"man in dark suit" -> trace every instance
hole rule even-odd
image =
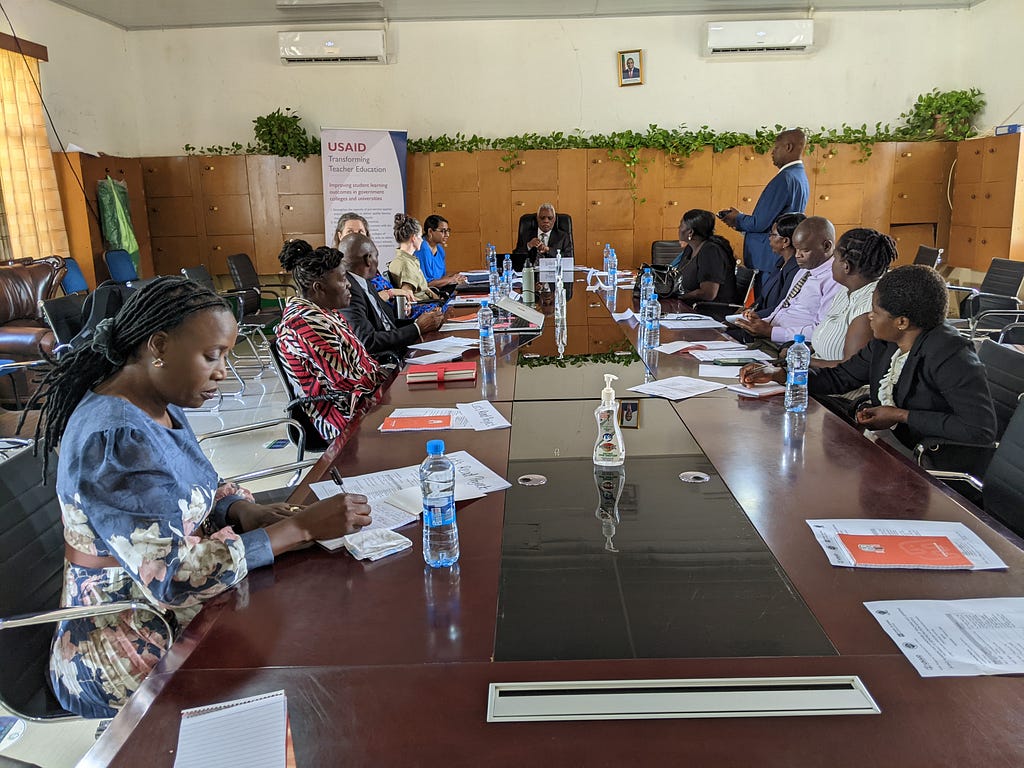
[[[378,272],[378,250],[369,237],[359,234],[351,234],[344,237],[339,244],[351,288],[351,300],[349,306],[341,310],[352,329],[370,353],[377,356],[387,352],[392,352],[400,357],[404,355],[408,346],[422,339],[423,334],[437,330],[443,322],[443,315],[439,309],[424,313],[414,320],[399,319],[390,304],[382,300],[369,282]]]
[[[540,256],[554,257],[557,251],[561,251],[563,258],[573,259],[573,247],[572,234],[555,228],[557,215],[552,203],[542,204],[535,216],[525,216],[521,219],[515,253],[527,255],[535,264]]]
[[[622,75],[622,80],[635,79],[640,78],[640,70],[635,66],[633,58],[628,58],[623,68]]]

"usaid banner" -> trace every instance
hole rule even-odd
[[[368,220],[371,236],[379,250],[380,269],[384,270],[393,257],[396,246],[393,233],[394,215],[405,210],[407,135],[405,131],[365,130],[322,128],[321,132],[326,244],[333,245],[338,218],[345,212],[356,212]]]

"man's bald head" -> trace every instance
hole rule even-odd
[[[795,256],[797,263],[801,268],[812,270],[829,260],[834,255],[835,231],[833,224],[827,219],[819,216],[812,216],[801,222],[793,233],[792,244],[796,252]]]
[[[376,274],[378,267],[378,251],[372,240],[368,236],[356,233],[352,233],[342,238],[337,249],[342,253],[342,262],[347,271],[357,274],[367,279],[371,278]]]
[[[806,136],[803,130],[798,128],[783,130],[777,136],[772,149],[772,159],[775,166],[780,168],[789,163],[801,159],[806,145]]]

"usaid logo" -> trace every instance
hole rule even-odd
[[[367,144],[360,142],[328,142],[327,145],[328,151],[337,152],[365,152],[367,148]]]

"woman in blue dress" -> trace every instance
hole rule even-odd
[[[341,536],[371,523],[365,496],[347,495],[301,507],[256,504],[247,490],[222,482],[200,448],[182,409],[199,407],[216,396],[225,374],[226,357],[238,334],[231,308],[217,294],[181,277],[158,278],[131,295],[116,316],[100,323],[91,344],[60,358],[35,397],[42,403],[39,428],[44,456],[60,445],[56,491],[63,515],[66,561],[62,605],[74,606],[133,600],[152,606],[153,611],[62,622],[55,633],[50,667],[53,689],[64,708],[87,717],[111,717],[161,658],[172,640],[155,612],[162,612],[178,632],[199,612],[204,601],[240,583],[251,569],[272,563],[277,555],[317,539]]]
[[[423,239],[415,254],[430,288],[452,290],[455,285],[466,282],[467,278],[460,273],[450,275],[446,274],[447,269],[445,248],[451,233],[450,224],[445,218],[438,215],[429,215],[423,223]]]

